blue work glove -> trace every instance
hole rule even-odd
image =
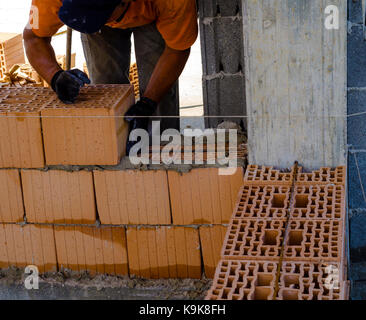
[[[142,129],[148,131],[149,119],[156,111],[157,107],[157,103],[146,97],[142,97],[136,104],[129,108],[129,109],[125,114],[125,119],[129,124],[129,133],[136,129]],[[138,141],[133,141],[127,140],[126,152],[128,156],[131,149]]]
[[[51,83],[51,87],[56,93],[58,97],[63,103],[70,104],[74,103],[76,99],[79,94],[81,88],[86,84],[90,84],[90,81],[88,77],[85,73],[78,69],[72,69],[74,70],[67,71],[59,70],[53,77]]]

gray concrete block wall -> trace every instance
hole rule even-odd
[[[241,0],[198,0],[202,54],[203,68],[203,91],[205,115],[217,117],[215,118],[206,118],[206,127],[215,127],[225,119],[239,123],[244,121],[242,116],[246,114],[245,105],[244,51],[243,48],[243,28]],[[225,118],[225,116],[239,116],[235,119],[229,118]]]
[[[348,195],[349,211],[350,245],[350,259],[351,263],[349,271],[349,275],[352,282],[352,286],[351,297],[355,299],[366,299],[366,201],[365,197],[366,179],[366,115],[362,115],[355,117],[349,117],[348,122],[348,143],[349,147],[348,162],[348,183],[349,191]],[[348,69],[348,115],[366,111],[366,43],[364,34],[365,28],[363,0],[348,0],[348,55],[347,59]]]

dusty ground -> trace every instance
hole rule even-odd
[[[115,277],[100,275],[93,277],[85,273],[80,275],[63,272],[48,274],[40,276],[38,290],[27,290],[24,285],[25,274],[23,270],[15,268],[0,271],[0,300],[24,299],[29,300],[39,299],[46,300],[68,299],[92,300],[96,299],[101,300],[203,300],[211,284],[211,280],[206,279],[202,280],[196,280],[188,279],[180,280],[176,279],[162,280],[156,280],[134,279]]]

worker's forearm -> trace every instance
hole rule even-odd
[[[145,91],[144,96],[154,101],[159,103],[165,95],[171,88],[178,79],[182,72],[185,66],[190,54],[190,49],[183,51],[179,51],[166,47],[155,68],[148,85]]]
[[[33,67],[38,73],[47,83],[51,84],[52,77],[61,69],[57,62],[56,58],[55,53],[51,45],[51,38],[42,38],[38,37],[34,34],[32,30],[26,29],[23,34],[26,53],[30,63]]]

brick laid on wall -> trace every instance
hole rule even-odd
[[[166,171],[161,170],[155,171],[123,170],[125,171],[106,171],[94,171],[94,175],[98,212],[102,224],[111,224],[115,225],[126,224],[171,224],[171,219],[167,175]]]
[[[9,223],[13,222],[19,222],[23,221],[24,211],[22,193],[19,170],[0,170],[0,222],[5,222]]]
[[[19,225],[11,224],[0,224],[0,269],[5,269],[14,266],[21,267],[25,267],[29,265],[34,265],[38,267],[40,273],[55,271],[57,270],[56,253],[54,235],[54,231],[52,226],[44,226],[28,225],[23,227]]]
[[[97,85],[83,88],[75,104],[67,105],[62,103],[54,96],[50,103],[43,108],[41,112],[46,161],[47,165],[117,165],[125,153],[126,144],[128,132],[128,125],[122,117],[128,109],[134,102],[134,96],[133,87],[129,85]]]
[[[163,227],[128,227],[127,232],[127,237],[128,255],[130,275],[134,275],[146,278],[201,278],[201,257],[198,230],[193,228],[183,227],[165,226]]]
[[[56,170],[45,171],[35,170],[21,170],[22,183],[23,187],[26,216],[28,222],[37,223],[81,224],[94,224],[96,221],[96,211],[92,172],[85,171],[71,172]]]
[[[55,236],[58,265],[60,270],[66,269],[78,272],[82,272],[87,271],[91,274],[128,275],[125,229],[121,228],[100,227],[102,228],[79,226],[55,226]]]
[[[240,167],[234,175],[220,176],[218,168],[204,168],[200,169],[194,169],[188,173],[180,173],[173,171],[168,171],[168,177],[173,220],[173,224],[179,225],[200,224],[217,224],[228,223],[236,203],[240,188],[243,184],[243,169]]]
[[[220,260],[220,255],[224,240],[227,229],[227,227],[219,225],[215,225],[213,226],[202,226],[199,228],[201,245],[203,261],[204,265],[204,269],[206,277],[213,278],[215,273],[216,267]]]
[[[39,88],[20,88],[15,89],[11,88],[0,88],[0,167],[5,168],[39,168],[44,167],[44,159],[42,135],[40,115],[40,107],[45,100],[44,96],[47,89]]]

